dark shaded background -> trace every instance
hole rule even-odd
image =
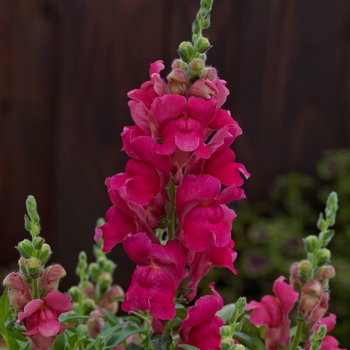
[[[0,266],[9,268],[19,257],[13,246],[28,235],[22,226],[26,196],[32,193],[37,199],[43,227],[42,234],[55,251],[51,261],[63,264],[69,274],[62,282],[62,291],[77,281],[74,272],[79,251],[84,249],[91,258],[95,222],[109,208],[110,203],[104,184],[105,178],[123,170],[128,157],[120,151],[122,146],[120,134],[124,125],[131,125],[126,93],[148,79],[149,63],[163,58],[168,71],[180,41],[191,39],[191,23],[198,9],[199,0],[0,0],[0,252]],[[226,79],[231,93],[225,106],[240,124],[245,133],[234,144],[238,162],[244,163],[252,176],[244,187],[252,202],[263,198],[275,175],[293,170],[313,174],[316,162],[322,150],[334,147],[350,147],[350,0],[215,0],[212,15],[212,27],[204,33],[214,46],[209,52],[208,62],[217,68],[221,78]],[[132,267],[119,245],[110,256],[124,268],[117,269],[117,281],[127,288]]]

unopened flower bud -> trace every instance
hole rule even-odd
[[[101,270],[98,264],[96,263],[91,263],[89,266],[89,272],[91,277],[94,282],[97,282],[101,273]]]
[[[188,42],[183,42],[179,45],[179,49],[178,50],[181,57],[184,62],[190,62],[191,58],[192,60],[193,51],[193,47],[192,43],[187,41]]]
[[[87,298],[83,300],[83,314],[87,315],[88,314],[95,309],[96,304],[94,300],[89,298]]]
[[[172,69],[176,69],[178,68],[183,70],[184,71],[186,70],[187,66],[187,64],[183,61],[179,59],[175,59],[172,64]]]
[[[330,260],[331,255],[330,250],[326,249],[327,248],[323,248],[317,253],[316,258],[316,262],[317,266],[321,266]]]
[[[122,288],[118,285],[113,285],[106,294],[103,299],[101,303],[101,307],[104,308],[108,309],[113,314],[117,312],[118,308],[118,302],[112,300],[118,297],[124,296],[124,292]]]
[[[94,299],[95,297],[95,290],[94,285],[90,282],[88,282],[84,291],[85,295],[90,298]]]
[[[32,243],[27,239],[25,239],[18,244],[17,248],[20,254],[23,258],[27,259],[31,258],[34,250]]]
[[[324,324],[322,324],[319,328],[316,334],[317,339],[322,340],[325,336],[327,332],[327,326]]]
[[[173,69],[167,77],[168,83],[168,87],[171,94],[185,95],[188,82],[187,78],[184,71],[179,68],[175,68],[177,69]]]
[[[77,303],[80,299],[80,295],[81,293],[80,289],[76,286],[71,287],[68,291],[69,294],[72,298],[73,302]]]
[[[302,282],[306,282],[310,278],[311,274],[312,267],[310,261],[306,260],[301,260],[298,267],[298,275]]]
[[[301,291],[301,300],[299,306],[299,311],[303,314],[305,318],[308,318],[320,303],[324,294],[323,287],[318,281],[312,280],[311,280],[304,285]]]
[[[109,260],[107,260],[104,268],[105,271],[111,273],[111,275],[116,267],[116,264]]]
[[[220,333],[222,337],[232,337],[231,327],[229,326],[224,326],[220,328]]]
[[[198,52],[203,54],[204,53],[208,50],[211,46],[208,39],[203,37],[201,37],[196,41],[195,46]]]
[[[7,275],[3,282],[3,286],[8,287],[8,294],[10,301],[11,305],[13,306],[16,311],[23,311],[24,307],[31,299],[30,291],[32,287],[28,285],[22,275],[18,273],[12,272],[8,275]]]
[[[97,282],[99,286],[100,291],[103,295],[105,293],[110,286],[113,281],[113,278],[111,274],[106,272],[100,275]]]
[[[223,338],[222,336],[220,347],[221,350],[231,350],[234,343],[232,336],[224,336]]]
[[[319,242],[317,237],[313,235],[311,235],[303,239],[305,248],[308,253],[314,253],[317,248]]]
[[[316,322],[320,320],[324,315],[326,312],[328,308],[329,297],[329,293],[327,292],[325,293],[324,293],[321,300],[319,304],[313,311],[310,317],[309,318],[309,322]]]
[[[49,259],[52,253],[51,247],[47,244],[45,242],[37,254],[38,259],[42,262],[42,266],[43,264],[44,266]]]
[[[241,344],[235,344],[232,348],[232,350],[245,350],[245,347]]]
[[[97,309],[92,311],[89,315],[91,318],[87,320],[86,325],[87,323],[88,329],[88,333],[92,338],[96,339],[99,334],[100,334],[105,323],[104,318],[104,314],[101,310]]]
[[[41,237],[38,236],[33,239],[33,246],[36,250],[40,250],[42,247],[44,243],[44,239]]]
[[[66,272],[62,266],[58,264],[56,264],[46,268],[43,275],[41,279],[40,285],[43,287],[46,287],[46,292],[48,293],[53,291],[57,291],[60,279],[66,276]]]
[[[334,235],[334,230],[327,230],[320,233],[320,239],[323,247],[327,246],[330,242],[332,239]]]
[[[290,284],[293,288],[296,291],[300,290],[300,288],[302,285],[302,283],[299,277],[299,262],[294,262],[291,267],[290,272],[290,280],[289,278]]]
[[[327,280],[334,277],[336,273],[334,267],[331,265],[323,265],[325,266],[321,266],[318,270],[315,277],[316,280],[323,280],[327,279]]]
[[[202,72],[201,78],[205,79],[209,79],[211,81],[215,80],[217,77],[217,72],[215,68],[213,67],[205,67]]]
[[[194,59],[189,65],[189,75],[195,77],[193,76],[197,76],[201,75],[202,72],[205,66],[205,64],[203,60],[201,59]]]
[[[38,278],[40,274],[40,270],[42,265],[40,261],[36,258],[32,257],[33,258],[27,259],[26,263],[26,267],[28,274],[32,279],[36,279]]]

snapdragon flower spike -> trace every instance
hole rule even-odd
[[[184,275],[185,267],[185,254],[181,244],[174,241],[169,241],[164,245],[156,244],[151,241],[144,232],[140,232],[134,235],[127,235],[124,239],[124,250],[129,256],[138,266],[133,273],[131,283],[126,293],[122,306],[123,311],[139,310],[144,311],[150,310],[151,316],[164,320],[172,319],[175,315],[175,304],[173,300],[177,289]]]
[[[288,348],[288,345],[290,334],[289,314],[298,299],[298,293],[294,291],[290,285],[284,282],[285,277],[281,276],[275,282],[273,286],[273,291],[276,296],[268,295],[264,296],[261,300],[261,302],[252,301],[246,305],[246,310],[253,310],[250,316],[250,322],[256,325],[266,325],[264,336],[266,347],[267,350],[278,350],[280,344],[281,344]]]
[[[223,320],[216,315],[217,311],[221,310],[223,306],[223,301],[220,295],[215,290],[213,282],[209,286],[212,291],[213,295],[207,295],[199,298],[195,303],[195,306],[188,307],[188,314],[179,331],[180,339],[179,344],[188,344],[196,347],[202,350],[219,350],[220,348],[221,338],[220,329],[224,324]]]

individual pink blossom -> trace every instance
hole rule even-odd
[[[239,186],[243,185],[243,180],[240,174],[242,174],[247,178],[249,178],[249,174],[246,170],[243,164],[237,163],[235,161],[235,155],[233,151],[229,148],[224,149],[219,151],[212,154],[210,158],[203,161],[203,173],[211,175],[219,179],[222,184],[226,186],[233,186],[231,185]]]
[[[333,314],[331,314],[327,317],[323,318],[316,323],[312,328],[313,332],[317,332],[321,325],[324,324],[327,326],[327,334],[322,341],[322,346],[321,344],[320,350],[347,350],[337,347],[339,346],[339,342],[332,336],[328,335],[328,333],[332,331],[334,329],[336,322],[336,316]],[[310,349],[310,342],[308,341],[305,345],[305,349],[308,350]]]
[[[212,99],[208,100],[203,100],[199,98],[189,98],[187,102],[185,97],[178,95],[165,95],[155,99],[151,107],[151,113],[157,125],[158,131],[164,142],[158,148],[158,154],[173,154],[177,148],[184,152],[194,152],[199,158],[208,158],[209,154],[204,143],[204,128],[214,119],[216,112],[216,101]]]
[[[220,295],[214,290],[214,283],[211,283],[209,286],[212,291],[213,295],[209,295],[203,296],[196,301],[194,306],[188,307],[188,314],[179,331],[180,340],[179,344],[188,344],[197,347],[201,350],[219,350],[220,348],[221,338],[220,329],[224,324],[223,320],[216,315],[217,312],[223,308],[223,301]]]
[[[122,306],[123,311],[138,310],[145,311],[150,310],[150,314],[154,317],[163,320],[169,320],[175,316],[175,306],[174,299],[176,291],[184,275],[185,261],[185,254],[180,243],[173,241],[168,241],[166,245],[155,244],[149,239],[145,233],[141,232],[134,235],[127,235],[124,240],[124,250],[129,256],[138,266],[133,273],[131,283],[126,293]]]
[[[290,335],[290,325],[288,317],[289,313],[292,309],[298,299],[298,293],[294,291],[290,285],[284,282],[285,277],[281,276],[275,282],[273,286],[273,291],[276,296],[268,295],[264,296],[261,300],[261,302],[252,301],[246,305],[246,310],[253,310],[250,315],[250,322],[256,325],[266,325],[264,336],[267,350],[278,350],[279,343],[288,348],[288,344]]]
[[[106,213],[105,217],[106,219],[106,223],[99,227],[95,228],[95,234],[94,239],[97,243],[102,235],[104,244],[102,251],[107,252],[111,250],[116,244],[122,242],[125,236],[130,233],[136,233],[137,227],[134,219],[132,215],[133,214],[129,215],[124,211],[120,209],[116,206],[112,206]]]
[[[43,300],[39,299],[33,299],[24,307],[24,311],[18,313],[18,319],[17,323],[23,323],[27,330],[24,334],[30,338],[31,345],[34,350],[36,349],[47,350],[51,348],[55,338],[67,328],[67,326],[60,324],[58,318],[61,313],[70,311],[72,308],[71,296],[63,294],[57,291],[53,291],[46,295],[46,296]]]
[[[189,175],[184,177],[181,184],[178,188],[176,195],[176,204],[177,212],[182,229],[185,242],[187,247],[191,250],[198,252],[206,250],[213,242],[218,247],[225,247],[230,242],[231,236],[232,222],[236,215],[233,210],[228,208],[225,204],[233,200],[244,197],[243,190],[232,186],[221,191],[221,184],[219,180],[209,175]]]
[[[150,76],[150,80],[146,82],[141,85],[140,89],[136,89],[132,90],[128,93],[128,97],[136,101],[141,102],[148,108],[150,107],[153,101],[156,97],[161,96],[167,93],[167,89],[164,81],[160,77],[159,72],[164,69],[163,61],[159,60],[150,65],[150,69],[149,74]],[[137,121],[134,120],[137,125]]]
[[[20,273],[12,272],[6,276],[3,282],[3,286],[8,287],[8,294],[10,301],[11,305],[13,306],[16,311],[23,311],[24,307],[31,299],[31,290],[32,290],[31,286],[27,284],[23,276]]]
[[[160,190],[160,179],[157,170],[153,167],[145,162],[132,159],[127,162],[125,172],[117,174],[112,177],[107,179],[106,183],[108,190],[112,189],[117,190],[124,186],[126,187],[126,193],[129,201],[144,206],[148,204],[158,193]]]
[[[216,100],[217,104],[216,105],[218,109],[224,104],[229,93],[229,91],[226,87],[226,81],[219,79],[217,76],[214,80],[206,79],[200,79],[195,82],[190,88],[188,92],[188,97],[198,97],[204,99],[208,99],[212,98]]]
[[[190,282],[185,286],[185,290],[189,290],[184,296],[186,299],[191,300],[196,296],[197,290],[197,285],[201,280],[209,271],[213,266],[220,267],[225,267],[231,270],[236,275],[236,270],[233,265],[234,261],[236,260],[237,254],[232,248],[234,247],[234,243],[231,239],[230,242],[224,247],[217,247],[213,244],[203,252],[195,252],[189,251],[188,256],[190,260],[187,264],[190,270],[188,274],[191,278]]]

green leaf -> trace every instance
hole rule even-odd
[[[173,339],[169,331],[167,332],[163,332],[163,334],[158,334],[154,333],[151,335],[151,339],[150,339],[153,346],[156,350],[167,350],[172,342],[173,344]]]
[[[112,326],[114,326],[120,324],[120,322],[117,316],[114,316],[116,315],[110,312],[110,311],[106,309],[102,309],[103,312],[106,316],[106,321]]]
[[[16,332],[16,336],[25,342],[26,338],[19,332],[10,330],[4,325],[10,323],[6,321],[10,318],[12,318],[12,314],[10,301],[8,295],[8,288],[5,288],[4,292],[0,298],[0,332],[7,345],[8,348],[12,350],[19,350],[20,346],[17,341],[17,340],[12,337]]]
[[[200,349],[194,346],[186,344],[181,344],[176,346],[187,350],[200,350]]]
[[[141,346],[134,343],[130,343],[130,345],[129,343],[125,349],[126,350],[145,350],[145,348]]]
[[[253,350],[256,350],[255,344],[253,338],[250,336],[244,333],[240,332],[235,332],[233,335],[233,339],[234,339],[240,342],[241,344],[246,346]]]
[[[90,316],[78,314],[74,314],[64,313],[59,316],[59,322],[62,323],[69,321],[80,319],[89,319],[90,317]]]
[[[140,329],[135,327],[129,326],[127,327],[122,329],[120,332],[113,334],[111,338],[108,342],[107,346],[104,348],[107,350],[115,347],[121,343],[125,340],[130,336],[136,333],[140,333]],[[122,327],[126,325],[124,324],[126,323],[122,324]]]
[[[118,330],[124,327],[128,323],[123,323],[116,325],[116,326],[105,329],[103,332],[101,332],[99,336],[102,337],[104,337],[106,339],[108,338],[114,333]]]
[[[255,333],[253,331],[249,330],[248,332],[249,334],[252,338],[254,342],[255,346],[255,350],[265,350],[265,346],[263,342],[259,336]]]
[[[231,303],[226,305],[220,310],[216,313],[216,316],[220,317],[224,322],[226,324],[232,315],[235,309],[235,303]]]

